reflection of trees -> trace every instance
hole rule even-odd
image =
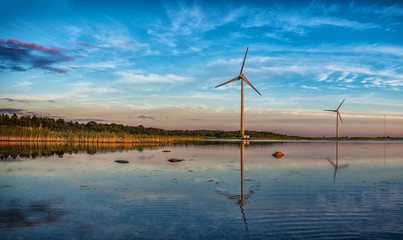
[[[184,141],[180,140],[174,142],[177,144],[182,144],[191,145],[204,146],[202,145],[208,146],[212,145],[213,146],[218,146],[222,145],[229,146],[231,145],[237,148],[239,147],[240,141],[238,140],[207,140],[203,139],[205,140],[188,140]],[[285,145],[288,143],[279,141],[278,142],[272,141],[253,141],[253,145],[247,145],[246,143],[245,147],[266,147],[269,145]],[[239,131],[236,132],[239,134]]]
[[[30,158],[43,157],[58,156],[61,158],[66,154],[76,154],[82,152],[90,154],[94,154],[98,152],[104,153],[107,152],[120,152],[128,150],[136,150],[141,151],[146,148],[153,148],[162,146],[171,145],[171,144],[150,143],[144,144],[135,144],[113,143],[102,143],[104,144],[96,143],[51,143],[31,142],[27,143],[21,142],[0,142],[0,159],[3,160],[8,159],[10,156],[12,159],[23,158]]]
[[[84,142],[80,143],[68,142],[18,142],[0,141],[0,160],[24,158],[30,158],[56,156],[62,157],[66,154],[76,154],[81,152],[83,153],[94,154],[98,152],[118,152],[132,150],[143,151],[144,149],[155,148],[174,145],[171,143],[96,143]],[[239,141],[205,141],[199,140],[197,141],[179,141],[175,142],[175,146],[188,146],[197,145],[198,147],[221,146],[234,146],[236,149],[239,145]],[[280,142],[254,142],[252,147],[263,147],[270,145],[287,144]]]
[[[334,172],[333,182],[335,183],[336,175],[338,170],[341,169],[347,168],[349,165],[348,163],[346,164],[339,165],[339,143],[337,140],[336,145],[336,161],[335,163],[328,158],[327,160],[329,161],[329,162],[334,168],[335,169]]]
[[[249,190],[247,194],[244,193],[244,181],[245,183],[244,174],[244,156],[245,142],[242,142],[240,148],[240,153],[241,183],[241,195],[231,194],[229,192],[222,190],[216,190],[216,194],[217,193],[226,197],[230,200],[234,201],[240,206],[242,217],[244,221],[246,231],[248,229],[247,221],[244,206],[246,204],[246,200],[248,200],[256,191],[260,190],[260,182],[257,183],[249,188]]]
[[[60,209],[56,206],[63,204],[63,199],[57,199],[53,200],[41,201],[32,202],[28,204],[24,204],[21,199],[14,199],[9,202],[7,208],[4,202],[1,204],[5,207],[0,210],[0,229],[4,231],[4,230],[11,231],[17,228],[30,227],[39,226],[43,224],[51,224],[59,222],[62,217],[69,212]]]

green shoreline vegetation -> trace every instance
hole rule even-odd
[[[71,122],[60,118],[56,120],[52,118],[31,116],[18,116],[14,113],[11,117],[4,113],[0,115],[0,141],[24,141],[53,142],[82,142],[105,143],[142,143],[153,142],[168,143],[177,140],[229,139],[239,139],[239,131],[203,130],[168,130],[151,127],[147,128],[142,125],[136,126],[128,126],[113,123],[109,124],[98,123],[94,121],[90,121],[86,123]],[[336,138],[319,137],[321,138],[291,136],[264,131],[245,131],[245,135],[250,135],[252,139],[285,140],[337,140]],[[343,137],[338,140],[399,140],[402,138],[377,137],[371,138],[355,137],[349,138]]]

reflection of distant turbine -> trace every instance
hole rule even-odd
[[[350,165],[348,164],[344,164],[339,166],[339,143],[337,140],[336,145],[336,163],[333,163],[329,158],[328,160],[331,165],[333,165],[333,166],[335,170],[334,172],[333,183],[335,183],[336,176],[338,169],[341,169],[346,168]]]
[[[246,58],[248,50],[248,47],[247,49],[244,58],[240,73],[241,74],[237,77],[233,79],[219,85],[214,88],[217,88],[228,83],[236,81],[241,80],[241,138],[246,138],[246,136],[244,134],[244,81],[248,84],[260,95],[261,95],[257,89],[253,86],[243,74],[243,71]]]
[[[343,121],[341,117],[341,115],[339,111],[340,108],[343,103],[344,103],[345,99],[344,99],[336,110],[323,110],[326,111],[336,112],[337,113],[336,118],[336,137],[339,138],[339,117],[340,119],[340,120],[343,124]]]

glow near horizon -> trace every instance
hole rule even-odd
[[[345,97],[347,99],[340,111],[345,123],[340,126],[340,136],[384,136],[384,116],[386,115],[387,136],[403,136],[403,45],[403,5],[396,1],[356,1],[332,2],[328,1],[234,2],[184,2],[70,1],[14,1],[0,3],[1,18],[0,45],[0,107],[2,111],[83,120],[95,119],[100,121],[174,129],[206,129],[239,130],[240,81],[215,89],[215,86],[238,76],[245,50],[249,45],[244,74],[261,93],[261,98],[249,87],[245,87],[245,127],[250,130],[264,130],[294,135],[315,136],[335,136],[335,115],[323,109],[335,109]]]

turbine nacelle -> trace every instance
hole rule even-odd
[[[336,110],[323,110],[325,111],[336,112],[337,114],[337,119],[341,119],[340,120],[343,124],[343,121],[341,117],[340,111],[339,110],[343,103],[344,103],[345,99],[343,99],[343,100],[339,106]]]
[[[337,117],[339,118],[342,123],[343,123],[343,120],[342,120],[340,112],[337,110],[323,110],[325,111],[336,112],[337,113]]]

